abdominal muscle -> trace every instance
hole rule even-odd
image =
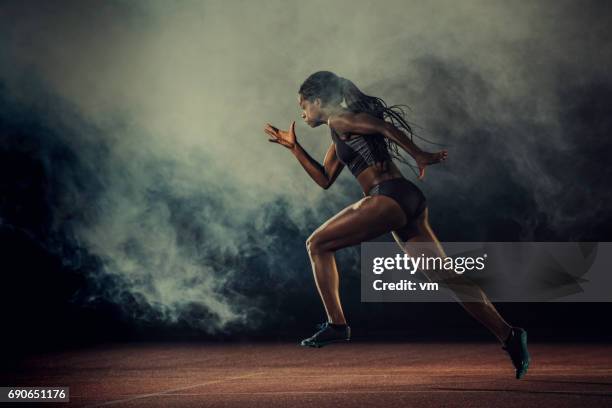
[[[357,179],[363,191],[365,196],[371,188],[380,183],[387,180],[399,178],[403,178],[403,176],[393,161],[386,161],[386,171],[381,170],[380,164],[370,166],[357,175]]]

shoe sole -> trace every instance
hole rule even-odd
[[[305,343],[301,342],[299,346],[314,348],[320,348],[326,345],[328,345],[334,343],[349,342],[350,338],[348,339],[339,339],[329,340],[324,342],[312,343]]]

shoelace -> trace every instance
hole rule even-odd
[[[325,323],[320,323],[315,326],[318,330],[323,329],[328,326],[328,322],[323,322]]]
[[[326,322],[318,324],[315,327],[319,330],[310,338],[313,339],[318,338],[318,336],[326,330],[329,325],[328,322]]]

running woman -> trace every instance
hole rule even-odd
[[[447,160],[447,150],[431,153],[421,150],[413,141],[413,130],[404,117],[405,113],[401,106],[389,106],[380,98],[366,95],[351,81],[328,71],[319,71],[308,77],[298,89],[298,102],[302,111],[301,118],[312,128],[326,124],[330,129],[332,142],[327,151],[322,165],[310,156],[297,141],[294,120],[287,131],[281,130],[268,123],[264,129],[271,142],[279,144],[290,150],[311,178],[323,189],[328,189],[346,165],[362,188],[364,198],[346,207],[315,230],[306,241],[306,245],[316,285],[327,315],[327,321],[317,326],[318,332],[301,342],[301,346],[320,347],[333,342],[344,342],[350,340],[350,331],[341,304],[339,292],[339,274],[335,259],[335,251],[369,240],[390,232],[402,250],[415,256],[425,252],[441,257],[446,256],[428,221],[428,209],[425,196],[416,185],[404,177],[395,164],[393,158],[405,162],[398,152],[398,145],[412,156],[417,165],[419,180],[424,177],[426,167]],[[527,334],[524,329],[512,326],[505,321],[479,286],[461,275],[444,276],[442,272],[423,271],[429,280],[451,282],[448,286],[463,307],[495,335],[511,358],[517,379],[524,377],[531,359],[527,349]]]

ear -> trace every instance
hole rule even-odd
[[[316,98],[314,102],[314,104],[318,107],[316,108],[320,108],[322,104],[322,102],[320,98]]]

